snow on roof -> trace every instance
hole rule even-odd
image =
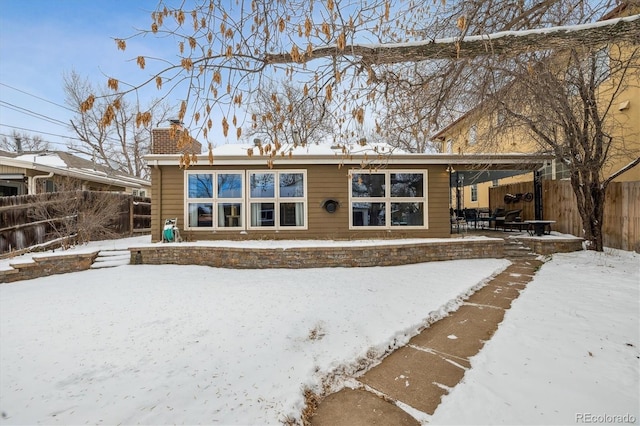
[[[94,164],[89,160],[64,152],[48,152],[27,153],[11,157],[7,157],[3,156],[7,162],[19,167],[38,169],[59,174],[73,176],[98,182],[104,182],[121,186],[131,186],[135,187],[142,186],[149,186],[150,182],[144,179],[123,173],[98,164]]]
[[[66,163],[57,153],[53,152],[47,152],[45,153],[36,153],[24,154],[14,157],[15,160],[23,161],[33,163],[45,165],[55,167],[61,167],[66,168],[68,167]]]
[[[307,144],[303,146],[284,148],[283,151],[287,156],[289,152],[296,156],[312,155],[317,156],[330,156],[334,155],[338,156],[342,154],[342,145],[326,143],[321,143],[317,144]],[[234,144],[227,144],[212,148],[214,156],[246,156],[249,150],[253,150],[253,155],[258,155],[260,151],[256,145],[249,143],[238,143]],[[368,143],[363,146],[353,144],[345,146],[350,153],[355,154],[363,154],[376,155],[380,153],[407,153],[388,144],[380,143]]]

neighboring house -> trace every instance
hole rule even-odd
[[[20,154],[0,151],[0,196],[27,195],[73,189],[120,192],[143,196],[150,197],[150,182],[97,164],[89,160],[61,151],[28,152]]]
[[[485,140],[492,139],[491,152],[512,153],[530,153],[539,152],[540,148],[527,133],[521,130],[500,126],[503,119],[499,111],[480,103],[462,116],[432,136],[432,140],[439,142],[442,153],[456,153],[464,155],[472,153],[489,152]],[[610,112],[604,125],[614,140],[613,150],[615,154],[603,168],[603,177],[606,178],[640,156],[640,75],[637,70],[626,74],[626,88],[616,96],[613,108]],[[530,173],[514,176],[494,174],[490,179],[463,180],[458,191],[452,191],[453,206],[459,205],[463,208],[489,208],[489,187],[519,182],[531,181],[534,176]],[[543,179],[569,179],[569,172],[562,163],[553,159],[545,164],[540,170]],[[601,19],[608,19],[640,13],[640,6],[630,6],[628,2],[624,2]],[[636,167],[615,178],[615,181],[640,181],[640,167]],[[615,49],[624,53],[628,46],[612,46],[603,46],[603,53],[608,49]],[[612,74],[603,86],[619,77]],[[602,66],[608,66],[607,55],[603,55]],[[605,96],[609,96],[605,87],[602,92]],[[457,194],[461,195],[460,201],[455,200]]]
[[[207,154],[199,154],[200,144],[194,141],[188,148],[190,167],[183,167],[183,157],[175,142],[177,135],[172,129],[153,129],[152,155],[145,156],[151,170],[152,192],[152,241],[160,241],[165,220],[177,218],[181,236],[187,240],[232,239],[333,239],[450,237],[449,192],[450,171],[454,169],[462,171],[480,166],[487,169],[538,168],[548,157],[525,155],[460,155],[394,153],[389,155],[386,147],[366,152],[359,146],[349,155],[330,145],[307,145],[271,158],[266,147],[248,144],[229,144],[214,149],[212,158]]]

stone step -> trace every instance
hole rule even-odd
[[[95,269],[128,265],[130,262],[130,252],[127,250],[103,250],[98,253],[98,255],[91,266],[91,269]]]

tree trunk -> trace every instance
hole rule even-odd
[[[583,173],[572,174],[571,182],[576,198],[578,210],[582,221],[587,250],[604,251],[602,230],[604,213],[604,204],[607,186],[600,183],[597,177],[591,179]]]

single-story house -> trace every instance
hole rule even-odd
[[[177,219],[181,237],[186,241],[228,239],[356,239],[379,238],[441,238],[450,236],[450,186],[452,170],[477,174],[482,170],[538,170],[549,157],[529,154],[473,155],[390,153],[384,146],[374,150],[358,146],[345,154],[342,149],[328,144],[301,146],[273,157],[255,144],[228,144],[213,149],[213,162],[208,154],[200,154],[201,144],[196,141],[182,150],[191,153],[189,166],[185,168],[182,154],[175,144],[176,129],[153,129],[152,154],[145,157],[151,171],[152,193],[152,241],[161,241],[165,220]]]
[[[150,197],[150,181],[118,171],[64,151],[52,151],[13,153],[0,150],[0,196],[29,195],[46,192],[55,192],[64,184],[74,185],[74,189],[120,192],[141,196]]]

